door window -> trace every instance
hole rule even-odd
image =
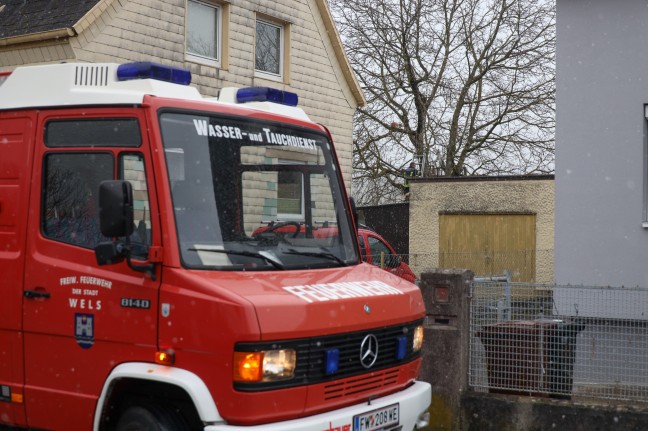
[[[113,178],[113,156],[109,153],[60,153],[47,155],[45,161],[44,206],[42,230],[45,237],[66,243],[88,248],[94,248],[99,242],[108,240],[100,234],[98,218],[98,199],[97,192],[101,181]]]
[[[98,213],[98,193],[99,185],[102,181],[115,179],[114,158],[113,153],[93,152],[84,153],[78,152],[69,153],[52,153],[45,156],[45,169],[44,198],[42,222],[42,232],[45,237],[58,241],[82,247],[92,249],[100,242],[111,240],[100,233]],[[134,256],[146,258],[148,247],[151,243],[150,233],[151,229],[149,199],[143,160],[141,154],[125,153],[119,156],[120,178],[132,183],[134,197],[134,232],[131,238]]]
[[[131,236],[132,250],[132,255],[137,257],[146,258],[148,254],[148,247],[151,243],[151,218],[148,191],[144,161],[140,153],[120,154],[120,169],[119,178],[131,182],[133,192],[134,224],[134,230]]]

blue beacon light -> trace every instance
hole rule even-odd
[[[117,71],[117,80],[123,81],[148,78],[183,85],[189,85],[191,82],[191,72],[187,70],[150,62],[136,62],[119,65]]]
[[[396,359],[400,360],[405,358],[407,351],[407,337],[405,336],[400,336],[398,337],[397,338],[397,344]]]
[[[338,371],[339,367],[339,357],[340,353],[339,349],[330,349],[326,351],[326,355],[325,374],[329,375],[333,374]]]
[[[266,102],[264,101],[272,102],[289,106],[297,106],[298,102],[298,98],[297,94],[268,87],[249,87],[245,88],[242,88],[237,91],[237,103],[256,102]]]

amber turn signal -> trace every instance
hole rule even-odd
[[[165,351],[157,351],[155,357],[155,362],[159,364],[166,365],[172,365],[175,361],[175,356],[173,352]]]
[[[260,382],[263,377],[263,359],[264,355],[263,352],[234,352],[234,362],[233,375],[234,381],[241,382]]]

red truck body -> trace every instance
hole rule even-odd
[[[429,384],[415,381],[421,364],[422,323],[426,312],[417,286],[361,261],[353,222],[330,134],[297,109],[263,101],[248,107],[229,100],[225,89],[219,101],[203,100],[193,88],[143,77],[119,79],[118,65],[65,65],[18,68],[0,86],[0,353],[0,424],[16,427],[72,431],[122,429],[151,420],[170,429],[241,430],[411,430],[423,425],[431,396]],[[285,238],[277,234],[254,235],[255,229],[289,216],[308,227],[334,219],[340,231],[333,238]],[[123,191],[126,227],[109,226],[113,201],[101,195],[111,182]],[[192,206],[208,203],[206,214]],[[109,235],[120,228],[126,235]]]

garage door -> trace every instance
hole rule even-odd
[[[439,263],[442,268],[466,268],[472,270],[476,276],[487,276],[500,275],[507,271],[511,272],[513,281],[526,282],[535,280],[536,245],[536,214],[441,214],[439,218],[440,239],[439,244]]]

